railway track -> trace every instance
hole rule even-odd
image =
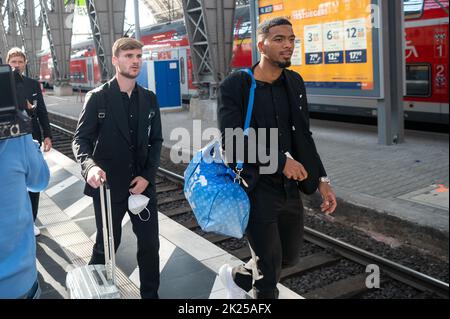
[[[307,298],[377,298],[377,284],[395,290],[402,291],[401,298],[449,298],[449,284],[397,263],[331,237],[305,226],[305,243],[300,253],[302,257],[297,265],[283,269],[281,282],[289,288]],[[156,183],[159,211],[240,259],[246,261],[250,258],[250,253],[246,239],[236,239],[212,233],[204,233],[199,227],[189,205],[184,196],[182,188],[183,182],[183,177],[166,169],[160,168],[157,176]],[[54,148],[73,159],[71,147],[72,132],[52,124]]]

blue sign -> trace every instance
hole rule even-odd
[[[306,64],[309,65],[313,65],[322,64],[323,62],[323,52],[319,52],[321,53],[307,53],[306,56]]]
[[[367,61],[367,50],[353,50],[349,51],[346,51],[346,63],[366,63]]]
[[[338,51],[334,52],[326,52],[325,55],[325,64],[342,64],[344,61],[344,52],[342,51]]]

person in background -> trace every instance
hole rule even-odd
[[[32,138],[31,134],[18,137],[0,140],[0,266],[0,299],[6,298],[10,299],[17,298],[38,298],[40,290],[37,277],[36,258],[36,241],[33,230],[32,208],[27,191],[40,192],[47,187],[50,176],[49,169],[44,159],[39,146]]]
[[[25,53],[20,48],[14,47],[9,50],[6,57],[6,61],[11,67],[22,75],[23,79],[23,92],[21,92],[26,100],[27,105],[26,110],[27,114],[32,118],[32,136],[39,144],[41,146],[43,141],[44,152],[48,152],[52,147],[52,137],[48,115],[39,82],[38,81],[23,75],[25,71],[27,63],[27,59]],[[38,210],[40,193],[31,191],[29,193],[32,206],[32,212],[34,220],[36,220]],[[34,230],[35,236],[40,235],[40,229],[34,224]]]

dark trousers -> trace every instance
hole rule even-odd
[[[36,219],[39,205],[39,201],[40,193],[28,192],[29,194],[30,199],[32,207],[33,218],[34,222]]]
[[[139,268],[140,284],[140,289],[141,297],[145,299],[157,299],[160,281],[159,262],[159,237],[157,208],[155,200],[150,202],[147,208],[151,213],[150,220],[144,222],[138,216],[128,212],[132,226],[133,231],[137,238],[137,260]],[[89,264],[105,264],[102,222],[100,199],[98,193],[93,198],[97,231],[96,240],[93,249],[93,253]],[[128,203],[125,201],[118,203],[112,203],[112,215],[114,242],[116,251],[120,244],[122,229],[121,224],[124,216],[128,208]],[[147,217],[147,210],[141,214],[145,220]]]
[[[32,207],[33,219],[35,221],[37,217],[38,210],[39,204],[39,200],[40,194],[38,191],[37,193],[33,192],[28,192],[29,194],[30,199]],[[39,142],[39,147],[41,147],[42,143],[41,139],[37,137],[33,136],[34,139]],[[35,135],[34,133],[33,135]],[[40,134],[40,131],[39,132]]]
[[[298,261],[303,235],[303,207],[296,183],[278,175],[262,176],[254,190],[249,195],[251,206],[250,218],[247,230],[247,236],[251,246],[258,258],[258,268],[264,277],[256,281],[253,286],[256,293],[256,297],[260,299],[269,298],[273,299],[278,298],[278,290],[276,286],[280,279],[283,266],[295,265]],[[241,280],[251,281],[251,276],[241,276]],[[251,287],[251,282],[240,286]]]

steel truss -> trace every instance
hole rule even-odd
[[[187,32],[189,37],[193,66],[194,80],[199,89],[201,95],[208,95],[215,99],[217,86],[225,77],[229,72],[229,68],[232,52],[234,22],[235,0],[183,0],[183,8]],[[205,89],[209,87],[209,92]]]

